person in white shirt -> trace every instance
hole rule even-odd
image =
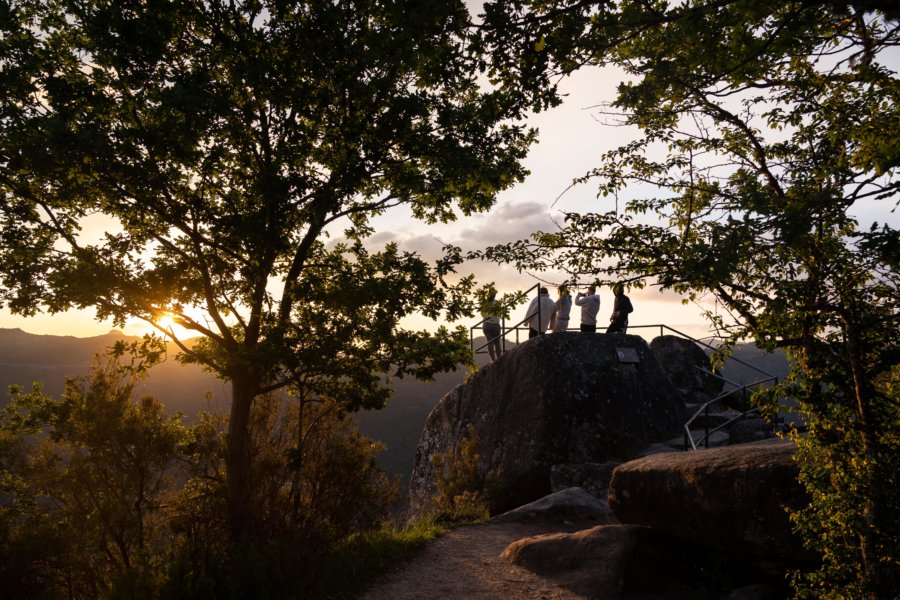
[[[567,286],[559,286],[558,291],[559,297],[554,306],[554,311],[551,318],[550,328],[554,333],[566,331],[568,328],[569,319],[572,303],[572,299]]]
[[[554,310],[554,302],[550,297],[547,288],[540,286],[538,297],[534,298],[528,308],[526,313],[525,322],[529,327],[529,339],[544,333],[548,329],[551,317]]]
[[[596,293],[596,285],[592,285],[588,287],[588,294],[586,295],[580,292],[576,295],[575,304],[582,307],[581,311],[581,332],[595,333],[597,324],[597,316],[600,306],[600,297]]]

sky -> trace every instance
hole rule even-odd
[[[556,227],[562,211],[601,212],[611,209],[614,199],[597,197],[595,184],[588,183],[572,187],[571,182],[598,164],[600,155],[633,139],[637,130],[613,126],[600,116],[598,106],[613,99],[622,74],[612,69],[584,68],[560,84],[565,100],[561,106],[531,117],[528,124],[539,129],[538,143],[531,148],[524,165],[532,172],[523,183],[501,193],[495,206],[489,212],[461,218],[452,223],[429,226],[410,218],[408,211],[398,208],[376,219],[373,244],[395,241],[405,250],[415,250],[427,258],[437,258],[445,242],[458,245],[465,251],[483,248],[493,244],[524,239],[537,230],[549,231]],[[636,309],[630,318],[633,333],[636,325],[664,324],[699,339],[708,336],[709,332],[702,314],[705,308],[714,308],[710,300],[684,304],[680,296],[648,288],[628,292]],[[84,337],[105,334],[114,328],[112,323],[95,321],[92,309],[24,318],[0,308],[0,328],[20,328],[31,333]],[[562,283],[562,275],[519,273],[507,266],[478,262],[465,264],[460,270],[463,274],[472,272],[480,283],[494,281],[500,293],[527,289],[540,281],[550,285]],[[129,321],[121,330],[128,335],[140,335],[149,331],[149,326],[139,321]],[[431,329],[438,326],[421,317],[406,320],[403,325],[416,329]],[[613,295],[610,289],[601,288],[601,316],[611,310]],[[88,229],[103,230],[103,221],[88,223]],[[525,305],[511,315],[517,320],[524,316]],[[468,1],[469,6],[477,12],[480,2]],[[900,225],[895,214],[887,218],[895,226]],[[891,60],[896,70],[900,70],[900,60]],[[648,330],[645,337],[656,335]]]
[[[531,117],[529,124],[539,129],[539,140],[531,149],[525,163],[531,173],[524,182],[500,194],[494,208],[489,212],[461,218],[452,223],[429,226],[410,218],[408,211],[398,208],[377,219],[372,244],[397,241],[402,249],[419,251],[426,258],[438,258],[444,243],[453,243],[468,251],[494,244],[521,239],[538,230],[549,231],[560,221],[561,211],[602,211],[610,207],[611,199],[597,199],[595,186],[588,184],[572,187],[570,182],[595,166],[600,155],[628,140],[636,132],[603,124],[597,115],[596,105],[612,99],[619,76],[615,71],[593,68],[580,71],[560,86],[567,99],[561,106]],[[661,294],[653,289],[630,292],[635,308],[631,324],[665,324],[693,335],[706,335],[699,305],[682,306],[679,296]],[[42,314],[27,318],[11,314],[3,308],[0,312],[0,328],[22,328],[29,333],[85,337],[105,334],[115,327],[112,323],[96,321],[92,310],[72,311],[55,315]],[[563,282],[559,275],[518,273],[510,267],[477,262],[464,265],[460,273],[474,273],[479,282],[494,281],[501,292],[527,289],[539,281]],[[146,323],[135,320],[118,329],[129,335],[140,335],[150,330]],[[601,288],[601,313],[612,305],[612,291]],[[432,328],[437,326],[422,318],[405,321],[410,328]],[[87,230],[103,231],[102,219],[84,224]],[[525,306],[520,306],[518,315],[514,310],[513,317],[524,316]]]

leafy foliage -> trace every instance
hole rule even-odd
[[[301,421],[297,405],[268,395],[253,409],[251,475],[263,535],[237,545],[227,534],[224,461],[227,418],[205,413],[194,426],[183,426],[153,396],[133,397],[134,386],[139,376],[124,360],[98,359],[87,378],[69,381],[62,399],[55,400],[42,393],[38,385],[29,394],[15,389],[10,403],[0,415],[0,582],[4,591],[17,597],[166,598],[316,597],[342,587],[334,580],[334,564],[344,552],[364,552],[368,544],[394,545],[397,556],[414,550],[437,533],[426,528],[404,532],[387,523],[388,513],[397,498],[397,483],[374,464],[382,446],[360,435],[338,403],[309,403]],[[371,572],[386,568],[378,562]]]
[[[539,107],[559,101],[553,80],[586,64],[615,66],[627,74],[605,116],[640,129],[640,138],[608,153],[580,182],[596,182],[600,196],[616,201],[607,212],[566,215],[565,227],[475,255],[533,270],[564,267],[574,275],[596,276],[606,283],[625,280],[635,287],[654,285],[686,295],[685,301],[711,295],[717,307],[707,315],[727,342],[751,337],[761,347],[790,349],[798,372],[782,391],[798,398],[809,420],[810,436],[798,439],[803,479],[815,501],[811,509],[794,516],[809,545],[824,555],[822,571],[810,578],[814,592],[855,597],[887,597],[897,584],[896,495],[887,491],[900,458],[896,440],[897,399],[878,386],[898,362],[898,230],[889,222],[860,223],[867,214],[887,215],[898,203],[900,155],[900,81],[884,60],[900,43],[897,8],[887,2],[788,2],[775,5],[741,0],[697,0],[676,3],[497,0],[486,5],[484,45],[492,52],[492,75]]]
[[[94,307],[98,318],[143,319],[180,343],[182,360],[202,364],[233,384],[227,457],[229,523],[237,536],[255,533],[248,468],[250,406],[257,396],[295,384],[298,379],[312,393],[353,408],[382,406],[389,375],[428,377],[464,362],[465,330],[409,331],[399,325],[402,318],[419,309],[428,316],[470,314],[472,279],[453,275],[461,257],[457,248],[433,265],[391,243],[379,251],[368,250],[375,218],[398,206],[428,224],[490,208],[497,193],[525,177],[520,162],[533,135],[518,123],[522,107],[518,98],[482,86],[471,40],[468,11],[461,1],[420,4],[411,0],[291,1],[283,0],[136,2],[24,0],[0,5],[0,303],[21,314]],[[164,316],[203,340],[188,347],[160,320]],[[101,218],[106,233],[91,232]]]
[[[165,571],[164,560],[174,540],[165,523],[184,429],[151,395],[133,401],[134,378],[122,380],[117,363],[95,364],[87,381],[69,380],[62,400],[56,401],[42,394],[38,385],[28,394],[17,391],[2,415],[2,476],[4,501],[0,511],[2,525],[3,587],[9,593],[30,597],[45,589],[77,597],[140,596],[156,586]]]
[[[437,520],[453,523],[485,520],[489,515],[488,503],[491,485],[488,477],[481,474],[478,468],[479,455],[477,451],[478,437],[470,423],[465,436],[460,441],[458,447],[451,448],[443,455],[437,454],[432,457],[436,481],[437,492],[432,499],[432,512]]]

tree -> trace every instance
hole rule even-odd
[[[177,340],[185,361],[200,363],[232,383],[227,458],[229,520],[236,535],[254,530],[249,485],[249,415],[254,397],[300,382],[313,393],[354,408],[383,405],[387,375],[428,377],[465,359],[463,331],[414,332],[399,327],[399,319],[418,309],[433,318],[445,312],[451,319],[467,308],[468,277],[452,285],[445,279],[457,263],[458,251],[432,265],[390,243],[378,252],[365,248],[374,218],[399,205],[427,224],[490,208],[497,193],[525,176],[520,163],[532,134],[516,123],[519,107],[500,92],[484,89],[477,79],[478,57],[470,50],[469,15],[462,2],[419,3],[408,0],[124,1],[25,0],[0,3],[0,195],[0,303],[21,314],[95,306],[97,318],[141,318]],[[203,338],[190,348],[162,323],[163,316]],[[82,228],[98,217],[106,219],[107,233],[95,237]],[[328,241],[343,228],[343,240]]]
[[[567,214],[565,227],[477,255],[537,270],[563,266],[574,275],[589,274],[609,283],[625,280],[634,286],[654,285],[695,298],[709,293],[718,305],[709,315],[724,339],[751,338],[765,348],[783,347],[795,358],[796,371],[779,392],[797,396],[809,420],[809,435],[798,438],[803,479],[815,500],[810,510],[795,516],[810,545],[824,554],[823,570],[808,579],[808,594],[886,598],[898,583],[896,538],[900,504],[892,484],[900,457],[900,403],[895,382],[900,332],[897,262],[900,236],[886,216],[900,199],[900,80],[885,64],[885,54],[900,44],[897,8],[886,2],[788,2],[775,5],[739,0],[699,0],[677,3],[496,0],[485,6],[484,44],[493,52],[493,76],[540,108],[559,101],[553,80],[586,64],[616,65],[628,76],[605,115],[641,129],[641,138],[609,153],[580,182],[596,181],[601,195],[617,200],[607,213]],[[622,211],[617,208],[620,194],[629,195]],[[882,216],[861,222],[873,210]],[[650,188],[649,198],[633,190]]]

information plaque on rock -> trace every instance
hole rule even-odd
[[[618,346],[615,350],[617,356],[620,363],[632,364],[639,363],[640,360],[636,351],[634,348],[618,348]]]

